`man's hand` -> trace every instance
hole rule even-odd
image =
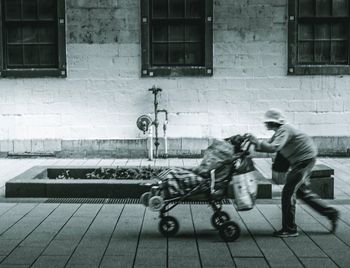
[[[258,139],[252,134],[247,134],[246,133],[247,137],[252,144],[256,145],[258,143]]]

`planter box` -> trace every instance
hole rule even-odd
[[[326,199],[334,199],[334,178],[332,177],[324,177],[320,178],[315,177],[311,178],[310,179],[310,188],[314,193],[318,194],[321,198]]]
[[[317,194],[322,198],[327,199],[334,199],[334,170],[327,166],[323,164],[318,164],[320,165],[315,165],[310,178],[310,186],[311,190],[315,192]]]
[[[5,197],[30,197],[53,198],[64,197],[87,198],[139,198],[142,194],[150,189],[150,186],[153,181],[149,180],[96,180],[89,179],[63,180],[48,179],[48,176],[57,176],[54,174],[60,174],[62,170],[70,169],[70,174],[76,173],[85,174],[94,170],[99,167],[54,167],[36,166],[23,173],[7,182],[5,186]],[[267,180],[257,171],[258,181],[258,198],[272,198],[272,194],[271,183]],[[114,167],[104,167],[107,168],[116,168]]]
[[[85,174],[94,170],[99,167],[89,167],[85,168],[77,167],[55,167],[36,166],[5,183],[5,197],[40,197],[44,198],[63,197],[100,198],[110,198],[114,197],[125,198],[138,198],[144,192],[149,190],[151,181],[141,180],[108,180],[86,179],[67,180],[63,179],[50,179],[47,177],[54,177],[59,174],[64,170],[69,169],[71,174]]]
[[[317,194],[322,198],[327,199],[334,199],[334,180],[333,176],[334,174],[334,170],[323,164],[319,164],[314,166],[310,178],[310,186],[311,190]],[[277,184],[285,184],[286,177],[286,173],[280,172],[272,172],[272,180]]]

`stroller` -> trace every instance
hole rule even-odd
[[[237,194],[232,188],[232,180],[236,174],[244,173],[252,170],[247,170],[245,159],[250,158],[249,153],[250,142],[243,136],[237,135],[221,141],[225,148],[226,152],[231,149],[230,157],[221,158],[213,164],[213,158],[209,159],[205,154],[201,165],[195,169],[175,168],[166,170],[157,175],[157,183],[151,186],[151,190],[143,194],[140,199],[141,203],[153,211],[158,211],[160,219],[158,227],[159,231],[165,236],[173,236],[179,231],[179,223],[175,217],[167,215],[169,211],[183,201],[207,201],[212,208],[214,212],[211,218],[211,223],[213,227],[219,231],[220,236],[224,241],[229,242],[235,241],[240,235],[240,227],[236,222],[231,220],[229,214],[222,210],[222,204],[225,198],[234,198],[233,192]],[[251,200],[255,200],[255,195]]]

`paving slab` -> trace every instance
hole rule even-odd
[[[269,266],[265,258],[259,257],[237,257],[233,259],[235,263],[237,268],[268,268]]]
[[[31,267],[34,268],[61,268],[65,267],[67,261],[69,257],[70,256],[40,256],[34,263]]]
[[[185,267],[198,268],[202,267],[200,262],[198,258],[190,256],[169,256],[168,261],[168,267],[171,268]]]
[[[31,266],[27,265],[12,265],[0,264],[0,268],[28,268]]]
[[[5,239],[23,239],[27,237],[36,227],[40,225],[40,223],[45,219],[42,217],[28,217],[30,216],[23,218],[17,222],[0,236],[0,240]]]
[[[126,162],[125,166],[130,167],[137,167],[141,166],[142,159],[130,159]]]
[[[138,205],[125,205],[122,210],[120,218],[112,235],[109,243],[107,247],[105,252],[105,256],[127,256],[128,258],[132,258],[132,262],[134,262],[134,258],[138,248],[140,230],[142,226],[145,209]]]
[[[305,210],[301,209],[297,211],[297,216],[298,218],[302,217],[310,219],[310,223],[306,223],[300,222],[298,226],[309,236],[316,245],[322,249],[322,250],[328,257],[333,262],[340,267],[349,267],[350,261],[350,248],[337,236],[342,236],[343,234],[337,233],[336,235],[330,234],[328,229],[322,225],[310,214]]]
[[[6,256],[10,254],[19,244],[22,241],[20,240],[16,240],[13,239],[9,240],[2,240],[0,244],[0,256]]]
[[[251,210],[244,212],[239,213],[246,225],[249,230],[253,236],[258,246],[261,250],[264,256],[271,267],[303,267],[299,259],[283,240],[271,236],[274,229],[256,207]]]
[[[34,263],[35,261],[40,255],[43,249],[39,247],[18,247],[12,251],[3,261],[1,264],[10,265],[30,265]]]
[[[138,248],[136,257],[134,263],[135,267],[156,267],[154,266],[162,267],[166,267],[167,265],[166,248],[162,249],[164,250],[158,249],[152,249]]]
[[[26,215],[28,213],[37,206],[40,204],[34,203],[19,203],[21,204],[16,204],[16,206],[15,206],[7,212],[5,213],[5,217],[17,215],[22,216]]]
[[[155,166],[159,166],[157,167],[161,166],[165,166],[165,167],[169,166],[169,159],[156,159],[154,165]]]
[[[251,257],[254,258],[258,258],[263,257],[263,253],[257,244],[252,234],[245,223],[240,216],[240,215],[235,209],[233,205],[224,205],[223,210],[229,214],[232,220],[239,224],[241,231],[241,235],[239,239],[239,243],[228,243],[228,246],[233,257],[238,257],[247,258]]]
[[[73,253],[68,262],[68,265],[87,265],[85,266],[92,265],[98,267],[99,264],[103,254],[103,249],[96,248],[91,245],[91,247],[87,248],[83,247],[85,248],[78,247]]]
[[[302,263],[304,264],[306,268],[334,268],[338,267],[333,261],[329,259],[319,258],[301,258]]]
[[[191,205],[191,211],[192,215],[194,224],[195,232],[197,235],[198,250],[200,255],[201,263],[203,267],[218,266],[233,266],[234,264],[232,257],[226,243],[223,243],[220,238],[217,231],[211,226],[210,219],[213,214],[213,212],[208,209],[202,209],[200,205]],[[215,258],[212,257],[215,256]]]
[[[16,205],[15,203],[0,203],[0,217]]]
[[[184,166],[184,160],[185,162],[187,161],[179,158],[170,158],[169,161],[169,166],[173,166],[182,167]]]
[[[300,236],[292,239],[283,239],[289,248],[293,251],[296,256],[300,259],[304,257],[314,257],[327,258],[327,255],[307,236],[299,229]],[[265,206],[258,205],[257,207],[264,216],[268,222],[272,225],[275,230],[279,230],[281,227],[282,218],[281,220],[281,208],[277,205],[263,205]],[[297,207],[297,211],[301,209],[300,207]],[[299,220],[297,217],[296,221],[299,222]]]
[[[128,159],[115,159],[112,165],[113,166],[122,166],[120,167],[126,166],[126,164],[128,161]]]
[[[97,215],[80,241],[68,263],[69,265],[82,264],[90,265],[92,264],[98,266],[100,263],[108,245],[116,225],[119,219],[122,207],[114,205],[107,205],[106,204],[107,208],[101,209]],[[114,212],[111,214],[107,212]]]
[[[100,268],[107,268],[126,267],[131,267],[133,266],[134,256],[128,255],[115,255],[117,256],[111,255],[105,255],[100,265]]]
[[[54,240],[50,242],[50,243],[45,249],[42,254],[42,255],[47,256],[71,256],[71,255],[77,246],[78,245],[78,241],[70,240]]]
[[[190,205],[182,205],[174,208],[169,214],[174,217],[178,220],[180,225],[179,232],[177,236],[168,238],[168,254],[169,262],[170,264],[170,259],[174,261],[174,266],[178,261],[180,267],[182,262],[181,258],[192,259],[191,263],[195,263],[194,265],[200,265],[200,258],[197,245],[197,240],[195,235],[194,237],[194,230],[193,221],[191,215],[191,210]],[[158,235],[160,233],[157,231]]]
[[[112,158],[110,159],[103,159],[99,162],[99,166],[109,166],[113,165],[113,164],[115,161],[116,160]]]
[[[160,213],[155,213],[149,210],[146,210],[142,227],[138,246],[138,250],[147,249],[152,249],[159,250],[160,254],[164,253],[163,251],[166,250],[168,241],[167,241],[166,237],[159,236],[158,229],[159,218],[158,215]],[[166,253],[165,251],[164,258],[166,259]]]

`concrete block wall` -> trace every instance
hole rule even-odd
[[[153,97],[147,90],[155,84],[164,89],[160,99],[160,107],[169,110],[168,136],[175,140],[189,139],[202,140],[198,142],[182,143],[180,150],[201,150],[210,138],[221,138],[240,133],[251,132],[261,137],[269,136],[261,122],[263,112],[271,106],[285,110],[288,120],[313,136],[348,137],[350,130],[350,76],[287,76],[287,0],[214,0],[214,77],[140,78],[140,9],[139,0],[69,0],[67,4],[67,49],[68,75],[67,79],[51,78],[25,79],[0,79],[0,128],[1,152],[11,147],[15,151],[41,151],[58,142],[58,151],[84,147],[80,142],[86,140],[102,141],[107,143],[112,140],[143,140],[146,136],[136,128],[136,120],[140,115],[153,113]],[[63,147],[64,141],[75,141],[77,145],[68,143]]]

